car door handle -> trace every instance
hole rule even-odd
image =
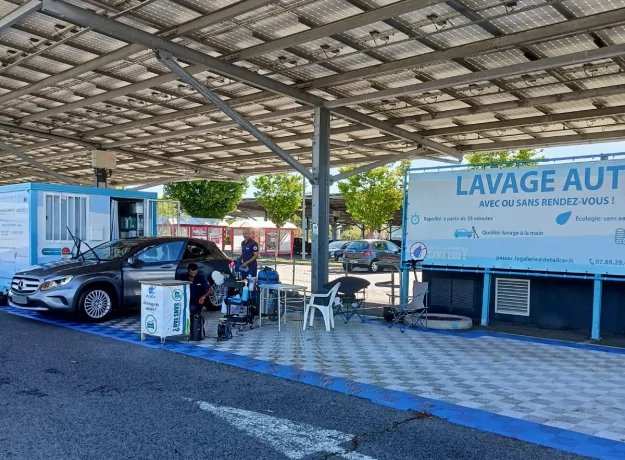
[[[160,266],[160,268],[165,269],[173,268],[173,265],[169,264],[170,265],[164,265]]]

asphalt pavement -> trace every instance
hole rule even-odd
[[[162,350],[143,347],[27,319],[0,312],[0,459],[147,459],[271,459],[434,460],[444,459],[507,460],[559,460],[584,458],[449,423],[425,413],[403,412],[377,405],[363,399]]]

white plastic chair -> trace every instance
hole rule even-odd
[[[324,319],[326,329],[329,333],[331,327],[334,328],[333,303],[341,283],[337,283],[327,294],[312,294],[305,308],[303,330],[306,331],[307,319],[309,316],[310,328],[314,325],[315,309],[319,310],[322,314]]]

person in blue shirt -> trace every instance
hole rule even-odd
[[[192,262],[188,267],[188,277],[183,281],[190,281],[190,310],[191,314],[197,313],[201,312],[210,292],[212,287],[204,276],[198,273],[198,266]]]
[[[250,236],[250,229],[243,229],[243,236],[244,239],[241,246],[241,254],[240,259],[241,263],[240,270],[244,276],[250,275],[253,277],[257,277],[257,260],[259,256],[259,252],[258,243],[253,240]]]

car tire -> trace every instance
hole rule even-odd
[[[225,289],[226,288],[221,288],[220,291],[223,289],[224,292],[220,292],[219,295],[214,295],[216,294],[209,295],[205,302],[205,308],[209,311],[220,311],[222,305]],[[214,289],[217,291],[217,287]]]
[[[379,262],[378,260],[373,260],[370,264],[368,268],[369,272],[374,273],[381,271],[380,267]]]
[[[107,320],[112,313],[115,307],[115,297],[110,287],[100,285],[88,286],[81,294],[77,306],[78,314],[81,320],[88,322],[102,322]]]

